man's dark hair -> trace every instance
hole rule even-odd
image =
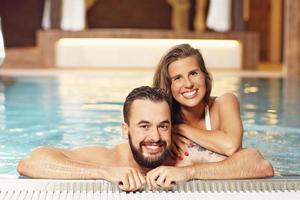
[[[169,104],[168,105],[171,113],[171,98],[163,89],[159,88],[154,88],[147,86],[143,86],[136,88],[131,91],[126,98],[126,99],[123,106],[123,111],[124,123],[125,121],[128,125],[129,124],[130,112],[132,103],[136,100],[149,100],[155,102],[161,102],[165,101]]]

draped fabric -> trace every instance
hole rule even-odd
[[[45,2],[42,22],[42,26],[45,30],[52,29],[59,29],[73,31],[79,31],[84,29],[85,27],[85,15],[86,17],[85,10],[85,0],[46,0]]]
[[[46,30],[50,29],[51,28],[50,23],[50,8],[51,0],[45,0],[43,13],[42,24],[42,28]]]
[[[207,27],[217,32],[226,32],[230,30],[231,28],[231,4],[232,4],[231,0],[210,0],[209,8],[208,12],[207,21]]]
[[[1,23],[1,17],[0,19],[0,65],[1,65],[4,59],[5,55],[4,47],[4,43],[2,34]]]
[[[83,30],[85,27],[85,1],[83,0],[63,0],[62,13],[61,29],[63,30],[67,30],[76,31]]]

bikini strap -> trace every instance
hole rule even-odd
[[[209,111],[209,107],[208,104],[205,108],[205,125],[207,130],[212,130],[211,127],[210,115]]]

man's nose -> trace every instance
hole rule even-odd
[[[156,142],[160,140],[161,138],[160,134],[157,128],[154,128],[152,131],[150,136],[153,141]]]

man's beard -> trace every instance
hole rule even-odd
[[[133,146],[131,137],[129,132],[129,144],[134,158],[137,163],[144,167],[151,169],[155,168],[161,165],[165,159],[169,154],[169,149],[166,148],[167,145],[166,142],[161,140],[157,142],[160,145],[164,148],[164,152],[159,156],[153,157],[154,158],[149,158],[145,157],[142,153],[142,147],[143,143],[142,141],[139,145],[139,149],[138,149]]]

